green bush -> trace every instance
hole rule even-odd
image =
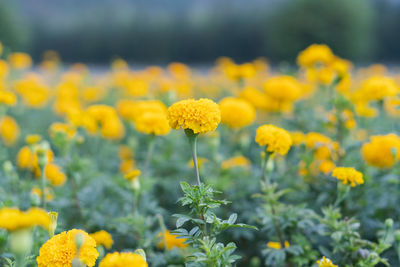
[[[26,46],[29,40],[28,34],[26,30],[26,25],[15,11],[11,5],[3,1],[0,1],[0,41],[6,46],[4,47],[9,47],[13,50],[23,50]]]
[[[287,1],[272,11],[267,28],[268,36],[269,54],[274,55],[278,58],[292,59],[293,60],[298,52],[313,43],[326,43],[341,56],[347,58],[355,60],[365,60],[371,57],[374,48],[373,41],[373,22],[374,16],[370,1],[360,0],[333,0],[329,1],[313,0],[298,0],[296,1]]]

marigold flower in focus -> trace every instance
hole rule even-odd
[[[400,158],[400,137],[394,134],[390,134],[386,135],[378,135],[370,137],[370,142],[364,143],[361,149],[361,153],[364,159],[369,165],[374,166],[380,168],[389,168],[393,166]]]
[[[19,127],[17,123],[13,118],[8,116],[4,116],[0,121],[0,134],[4,144],[7,146],[12,146],[17,140],[19,136],[20,132]]]
[[[231,97],[226,97],[219,102],[219,106],[221,111],[221,122],[226,124],[232,128],[240,128],[245,127],[249,125],[254,121],[256,114],[254,107],[248,102],[242,99]]]
[[[363,177],[362,173],[350,167],[335,167],[337,168],[333,169],[332,176],[342,181],[343,184],[349,184],[353,187],[357,186],[355,185],[360,185],[364,183]]]
[[[267,245],[267,247],[277,250],[283,249],[282,248],[281,243],[279,242],[268,242]],[[291,247],[290,246],[290,245],[288,241],[286,241],[284,242],[285,248]]]
[[[178,238],[179,236],[171,234],[170,231],[166,230],[158,235],[161,239],[157,246],[160,248],[165,248],[169,250],[175,247],[178,248],[185,248],[189,245],[184,243],[187,240],[183,238]]]
[[[9,231],[13,231],[36,226],[40,226],[48,230],[50,223],[50,219],[47,212],[41,209],[37,208],[32,208],[26,211],[21,211],[16,208],[2,208],[0,211],[0,228],[3,228]]]
[[[145,259],[140,255],[135,253],[129,252],[113,252],[115,253],[108,254],[103,258],[99,265],[99,267],[126,267],[130,266],[135,267],[148,267],[148,265]]]
[[[333,264],[331,260],[326,258],[324,255],[322,259],[317,261],[318,267],[338,267],[338,265]]]
[[[285,156],[288,152],[292,144],[292,141],[289,133],[285,130],[281,128],[277,127],[273,125],[263,125],[257,128],[255,140],[260,146],[266,146],[266,151],[273,153],[278,153]]]
[[[111,235],[107,231],[103,230],[92,233],[88,235],[93,238],[96,242],[96,246],[102,245],[108,249],[110,249],[112,246],[114,242]]]
[[[78,258],[86,265],[90,267],[94,266],[99,254],[96,249],[96,241],[85,232],[81,230],[74,229],[67,232],[63,232],[50,238],[47,242],[43,244],[39,251],[39,255],[36,260],[39,267],[59,266],[62,267],[70,267],[74,258],[77,256],[77,249],[75,241],[75,236],[78,234],[83,235],[84,241],[80,248]]]
[[[198,100],[190,99],[180,101],[175,103],[170,107],[168,109],[168,118],[171,128],[176,129],[182,128],[185,129],[191,129],[195,134],[200,133],[204,133],[208,132],[213,131],[217,128],[221,120],[221,113],[219,107],[216,103],[209,99],[203,99]]]

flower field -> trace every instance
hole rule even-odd
[[[41,62],[33,63],[30,55],[12,52],[0,45],[0,266],[79,267],[89,266],[112,267],[180,267],[274,266],[279,267],[343,267],[400,266],[400,141],[398,120],[400,116],[400,76],[379,64],[357,69],[350,61],[340,58],[326,45],[315,44],[298,53],[297,66],[272,69],[264,58],[239,65],[228,58],[221,58],[205,72],[180,63],[172,63],[165,67],[153,66],[132,70],[123,59],[115,59],[106,71],[95,71],[83,64],[65,65],[54,50],[46,52]]]

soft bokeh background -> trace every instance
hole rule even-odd
[[[65,62],[108,63],[113,57],[120,56],[131,62],[160,64],[172,61],[180,61],[188,63],[205,63],[213,61],[220,56],[228,56],[240,62],[264,56],[274,62],[283,61],[294,62],[295,55],[311,43],[326,43],[340,56],[361,63],[377,62],[396,63],[400,58],[400,36],[398,32],[400,21],[400,1],[395,0],[221,0],[53,0],[0,0],[0,39],[9,49],[29,52],[37,61],[46,49],[58,50]]]

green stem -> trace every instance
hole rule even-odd
[[[197,157],[197,140],[198,134],[194,134],[192,130],[190,129],[185,129],[185,133],[189,139],[190,147],[191,145],[192,156],[194,167],[196,177],[197,185],[200,186],[201,184],[199,172]]]
[[[45,167],[44,165],[41,169],[41,192],[41,206],[45,211],[46,209],[46,199],[45,192],[46,180],[45,171]]]
[[[24,261],[24,256],[22,255],[16,255],[15,260],[15,267],[23,267],[25,266]]]
[[[280,241],[281,247],[282,249],[285,248],[285,241],[283,235],[283,234],[276,219],[276,212],[273,204],[271,203],[270,202],[271,211],[273,216],[272,218],[274,225],[276,232],[277,230],[278,237]]]
[[[262,164],[262,179],[265,183],[266,186],[269,186],[270,184],[269,175],[268,177],[267,167],[269,162],[271,158],[270,155],[272,155],[268,152],[265,152],[265,156],[264,160]]]

